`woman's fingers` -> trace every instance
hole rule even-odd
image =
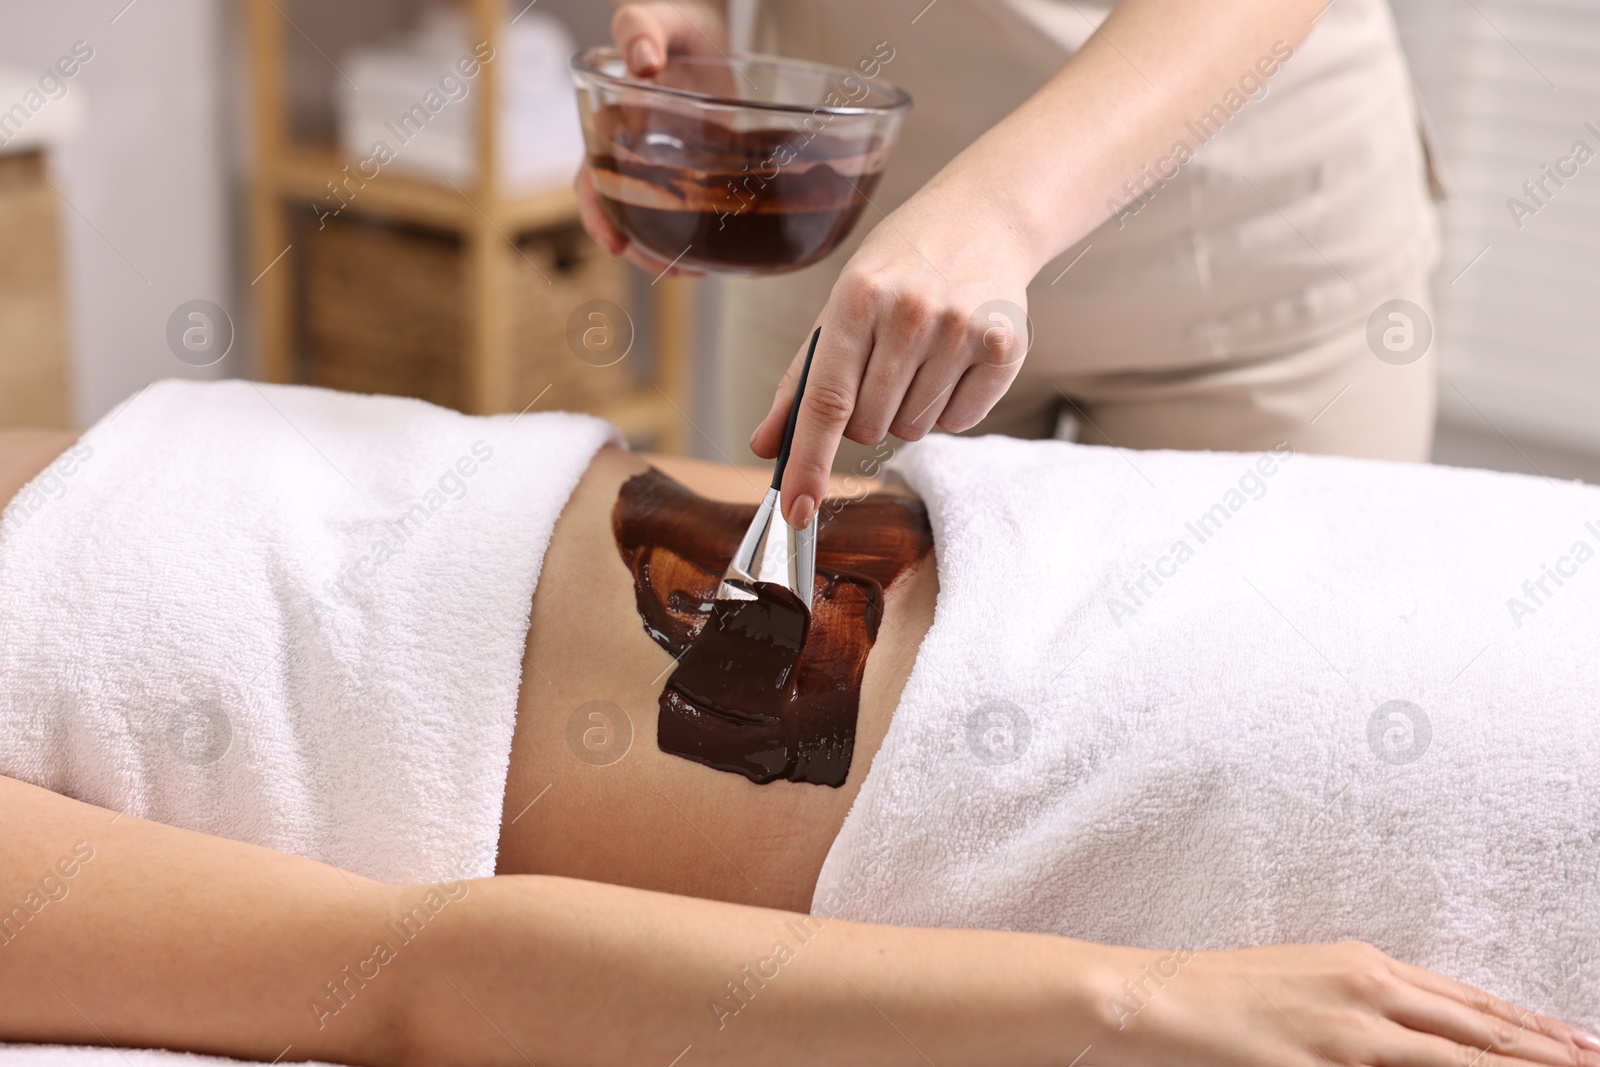
[[[1522,1008],[1478,988],[1390,957],[1383,957],[1386,968],[1397,982],[1384,982],[1381,1009],[1388,1018],[1414,1032],[1414,1037],[1390,1044],[1387,1056],[1375,1060],[1377,1067],[1408,1067],[1412,1064],[1439,1064],[1448,1067],[1470,1061],[1479,1064],[1535,1064],[1600,1066],[1600,1050],[1588,1041],[1589,1036],[1562,1022]]]
[[[613,256],[623,254],[629,245],[627,238],[614,226],[600,204],[592,173],[585,164],[580,170],[575,183],[575,188],[581,224],[592,239]]]
[[[994,322],[977,326],[974,342],[977,358],[962,376],[936,422],[950,432],[961,432],[974,426],[990,412],[1018,375],[1027,352],[1026,315],[1019,307],[1016,313],[1022,315],[1021,334],[1007,322]]]
[[[621,256],[645,272],[653,279],[661,277],[699,277],[701,272],[677,266],[670,266],[634,245],[612,222],[600,204],[591,171],[585,165],[574,182],[581,224],[592,239],[613,256]]]
[[[655,2],[625,5],[616,12],[612,24],[613,40],[633,76],[648,77],[658,74],[673,54],[717,55],[725,46],[725,31],[718,15],[691,0]],[[612,255],[622,256],[652,276],[699,276],[697,271],[673,267],[636,248],[603,211],[589,166],[582,166],[575,184],[581,223],[588,234]]]
[[[952,332],[950,320],[954,317],[938,299],[908,292],[891,301],[878,318],[884,322],[883,329],[874,331],[874,347],[867,361],[860,394],[843,436],[860,444],[875,445],[891,432],[904,438],[897,416],[903,409],[908,392],[928,374],[931,367],[941,366],[950,378],[960,374],[959,369],[950,374],[951,359],[959,359],[960,332]]]
[[[920,438],[946,411],[951,397],[975,365],[985,368],[962,393],[961,416],[975,423],[994,403],[1017,372],[1010,345],[1002,341],[994,352],[984,348],[985,308],[1017,308],[1009,299],[993,299],[995,289],[1015,300],[1025,299],[1025,279],[1015,279],[1014,264],[997,263],[988,245],[963,244],[960,255],[938,257],[947,266],[942,270],[895,226],[879,226],[871,232],[840,275],[818,320],[821,335],[797,417],[783,488],[783,509],[791,524],[804,525],[819,501],[842,438],[873,446],[890,434],[909,440]],[[778,452],[802,358],[798,354],[750,443],[756,454],[771,457]]]
[[[903,402],[890,432],[905,440],[917,440],[936,425],[953,432],[969,429],[987,415],[1018,374],[1025,351],[1008,319],[1021,318],[1025,330],[1026,316],[1020,307],[1010,304],[1006,316],[952,316],[946,324],[947,341],[941,353],[924,363]]]
[[[667,60],[675,36],[680,37],[687,21],[682,15],[656,4],[629,4],[618,9],[613,18],[612,31],[614,44],[626,62],[630,74],[639,77],[650,77],[660,72]]]
[[[1389,1018],[1413,1031],[1443,1039],[1450,1043],[1533,1063],[1557,1065],[1574,1064],[1574,1045],[1564,1038],[1557,1038],[1522,1023],[1478,1010],[1453,998],[1403,981],[1397,984],[1384,1008]],[[1600,1065],[1600,1054],[1593,1061]]]
[[[872,284],[846,275],[835,289],[822,319],[822,334],[796,425],[796,436],[785,477],[783,504],[786,517],[802,495],[814,506],[826,484],[826,477],[842,437],[869,446],[892,434],[904,440],[920,440],[936,422],[950,429],[968,429],[989,411],[1019,371],[1022,353],[1010,337],[985,339],[991,334],[945,298],[908,290],[888,295]],[[777,455],[804,352],[796,355],[775,394],[773,405],[751,438],[753,452],[769,459]]]
[[[944,409],[952,392],[972,361],[973,353],[966,311],[946,303],[913,298],[907,300],[903,315],[906,324],[900,331],[914,348],[915,355],[911,362],[916,372],[907,389],[892,398],[895,403],[888,430],[902,440],[915,441],[925,435]]]
[[[649,78],[659,73],[670,55],[682,53],[714,55],[725,49],[725,31],[715,14],[695,3],[652,2],[626,5],[618,9],[611,24],[614,43],[626,62],[631,75]]]
[[[872,336],[844,329],[834,322],[825,321],[806,381],[783,480],[781,508],[790,525],[799,528],[808,525],[824,495],[833,459],[856,403],[865,365],[872,346]]]
[[[1566,1042],[1591,1051],[1600,1052],[1600,1040],[1561,1021],[1516,1006],[1479,988],[1460,982],[1421,967],[1390,959],[1389,964],[1394,973],[1417,987],[1446,997],[1475,1011],[1493,1016],[1505,1022],[1528,1028],[1560,1042]]]
[[[1126,1027],[1128,1043],[1119,1047],[1111,1038],[1108,1059],[1122,1065],[1181,1061],[1201,1067],[1282,1064],[1311,1067],[1318,1063],[1375,1067],[1600,1067],[1600,1054],[1571,1039],[1578,1032],[1535,1022],[1544,1019],[1473,988],[1394,960],[1375,948],[1357,941],[1326,945],[1287,945],[1195,954],[1186,965],[1191,981],[1160,986],[1136,1022]],[[1136,954],[1114,972],[1134,973]]]
[[[1383,1031],[1378,1046],[1370,1060],[1372,1067],[1493,1067],[1533,1067],[1552,1063],[1572,1067],[1600,1067],[1600,1055],[1570,1049],[1564,1059],[1554,1060],[1529,1056],[1523,1053],[1498,1051],[1480,1044],[1462,1043],[1438,1036],[1402,1028]]]
[[[997,368],[979,364],[968,368],[955,385],[949,397],[932,423],[949,432],[958,433],[970,429],[981,421],[1005,393],[1018,372],[1014,369],[1001,371]]]
[[[590,170],[585,166],[580,172],[575,182],[580,221],[587,233],[611,255],[623,257],[654,278],[662,277],[699,276],[699,272],[680,267],[671,267],[634,245],[612,222],[601,205]]]
[[[923,438],[942,414],[969,364],[963,353],[940,358],[923,363],[907,391],[891,424],[890,431],[898,438],[905,441],[915,441]]]

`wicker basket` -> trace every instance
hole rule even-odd
[[[468,332],[465,253],[455,236],[370,220],[329,218],[323,228],[307,228],[303,277],[305,381],[330,388],[411,396],[460,410],[467,405]],[[600,368],[577,357],[568,345],[568,322],[581,304],[598,299],[626,306],[626,279],[620,262],[604,254],[578,230],[562,230],[529,237],[517,248],[504,248],[513,265],[513,393],[500,407],[516,411],[550,386],[543,408],[592,411],[636,388],[637,357]]]

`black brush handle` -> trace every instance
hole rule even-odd
[[[814,331],[811,337],[808,350],[788,417],[780,449],[777,458],[771,488],[775,490],[781,490],[782,480],[789,456],[796,428],[797,418],[804,393],[811,363],[820,335],[820,325]]]

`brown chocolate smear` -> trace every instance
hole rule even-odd
[[[767,272],[799,268],[825,256],[853,228],[879,179],[886,154],[875,138],[845,137],[805,128],[737,130],[701,115],[619,104],[600,109],[592,119],[594,137],[608,150],[590,152],[589,163],[602,206],[615,225],[661,259],[690,267]]]
[[[810,614],[789,589],[762,582],[749,587],[756,600],[713,601],[721,576],[756,511],[754,506],[707,501],[654,468],[625,482],[613,511],[613,530],[622,559],[634,576],[636,605],[647,632],[668,654],[681,658],[659,699],[658,744],[663,751],[747,777],[758,785],[780,779],[840,787],[846,780],[852,760],[862,677],[882,618],[885,590],[932,548],[932,535],[923,503],[910,497],[876,493],[854,501],[825,501],[820,509],[815,597]]]

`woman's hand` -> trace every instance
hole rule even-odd
[[[828,474],[841,437],[872,446],[891,434],[903,440],[919,440],[935,425],[954,432],[972,427],[986,415],[1017,375],[1027,348],[1026,285],[1037,269],[1033,254],[994,204],[950,181],[931,183],[877,225],[845,267],[817,321],[822,331],[809,374],[784,479],[782,510],[793,527],[808,525],[826,489]],[[766,458],[776,457],[804,358],[803,345],[778,387],[772,407],[750,440],[753,451]]]
[[[722,14],[692,0],[652,0],[620,7],[612,20],[613,41],[632,76],[646,78],[658,75],[671,55],[723,56],[727,49],[726,28]],[[581,223],[590,236],[611,254],[621,256],[653,275],[696,276],[699,272],[676,267],[667,270],[667,264],[633,245],[612,223],[601,206],[591,173],[586,163],[581,166],[575,183]]]
[[[1168,1064],[1196,1067],[1468,1067],[1523,1067],[1533,1064],[1600,1066],[1600,1041],[1568,1025],[1514,1006],[1478,989],[1392,959],[1368,944],[1349,942],[1331,945],[1289,945],[1220,952],[1154,954],[1143,950],[1114,950],[1122,956],[1111,973],[1133,983],[1110,991],[1111,1049],[1097,1048],[1090,1060],[1123,1065]]]

